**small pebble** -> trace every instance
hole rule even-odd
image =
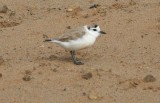
[[[9,8],[5,5],[0,5],[0,13],[6,13],[8,9]]]
[[[66,10],[68,12],[72,12],[74,10],[70,8]]]
[[[143,81],[146,82],[155,82],[156,80],[156,78],[152,75],[148,75],[144,77]]]
[[[0,56],[0,66],[3,62],[4,64],[4,59]]]
[[[68,89],[64,88],[63,91],[66,91]]]
[[[32,79],[30,75],[25,75],[23,78],[24,81],[30,81]]]
[[[59,71],[55,68],[51,70],[54,72],[56,72]]]
[[[89,7],[90,9],[99,7],[101,5],[98,4],[94,4]]]
[[[141,38],[144,38],[143,34],[142,36],[141,34]]]
[[[67,29],[71,29],[71,26],[67,26]]]
[[[97,93],[93,91],[91,91],[88,96],[89,99],[92,100],[102,100],[100,99],[104,98]]]
[[[31,75],[32,72],[30,70],[26,70],[25,73],[27,75]]]
[[[0,73],[0,78],[2,78],[2,73]]]
[[[82,78],[87,80],[91,78],[92,78],[92,74],[93,73],[89,72],[84,74],[83,73]]]
[[[83,96],[86,96],[86,94],[87,93],[83,92]]]

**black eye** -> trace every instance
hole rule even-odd
[[[93,29],[93,31],[98,31],[95,29]]]
[[[96,28],[98,25],[93,26]]]
[[[90,29],[90,27],[87,28]]]

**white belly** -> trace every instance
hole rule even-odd
[[[61,44],[60,45],[66,49],[69,50],[76,50],[83,49],[89,47],[93,45],[96,39],[96,38],[92,36],[86,35],[87,36],[83,36],[82,38],[75,40],[71,40],[68,42],[61,42]]]

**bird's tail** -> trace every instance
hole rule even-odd
[[[44,42],[50,42],[54,40],[51,39],[48,39],[44,40]]]
[[[55,39],[45,39],[44,42],[48,42],[59,43],[60,41],[56,39],[58,38],[53,38]]]

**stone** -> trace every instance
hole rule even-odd
[[[92,74],[93,73],[89,72],[84,74],[83,73],[82,78],[87,80],[92,78]]]
[[[103,97],[98,94],[97,92],[93,91],[91,91],[88,96],[88,99],[93,100],[101,100]]]
[[[24,81],[30,81],[32,79],[30,75],[25,75],[23,78]]]
[[[148,74],[150,75],[146,75],[143,80],[145,82],[155,82],[156,80],[156,78],[152,75]]]
[[[0,66],[3,62],[4,64],[4,59],[0,56]]]
[[[8,11],[8,7],[5,5],[0,5],[0,13],[6,13]]]

